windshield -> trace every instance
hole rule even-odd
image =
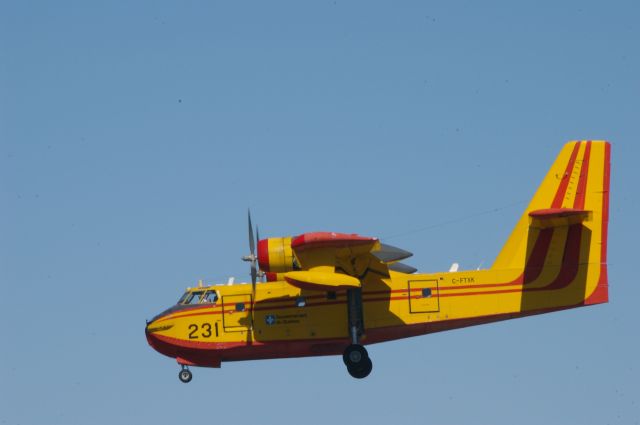
[[[188,297],[184,300],[183,304],[198,304],[200,301],[204,292],[205,291],[195,291],[190,293]]]
[[[218,296],[216,291],[204,291],[200,290],[200,291],[187,292],[183,294],[181,298],[179,299],[178,304],[182,304],[191,305],[202,303],[216,303]]]
[[[185,303],[185,301],[190,294],[190,292],[185,292],[180,298],[177,303],[177,304],[181,304]]]
[[[204,296],[202,302],[207,303],[214,303],[217,301],[218,297],[216,292],[214,291],[207,291]]]

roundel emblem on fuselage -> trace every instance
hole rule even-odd
[[[271,314],[269,314],[265,316],[265,323],[270,326],[271,325],[275,324],[276,320],[276,319],[275,315]]]

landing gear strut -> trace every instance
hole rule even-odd
[[[360,379],[367,377],[372,372],[372,362],[369,357],[367,350],[359,342],[360,336],[364,333],[362,307],[362,298],[361,289],[352,289],[348,291],[348,310],[349,332],[351,340],[351,344],[347,347],[343,353],[343,360],[350,375],[355,378]]]
[[[190,382],[192,379],[192,374],[191,372],[186,365],[182,365],[182,369],[179,373],[179,378],[181,382],[186,383]]]

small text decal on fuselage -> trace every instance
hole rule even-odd
[[[459,278],[452,278],[451,281],[454,284],[468,284],[476,282],[474,281],[476,280],[472,277],[461,277]]]
[[[270,326],[274,325],[291,324],[299,324],[301,320],[307,317],[306,312],[301,314],[293,314],[285,315],[267,314],[265,317],[265,323]]]

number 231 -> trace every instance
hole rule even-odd
[[[208,338],[212,336],[212,326],[208,323],[203,323],[199,328],[197,324],[191,324],[188,326],[189,330],[189,339],[198,339],[199,337]],[[198,335],[197,333],[200,328],[203,331]]]

